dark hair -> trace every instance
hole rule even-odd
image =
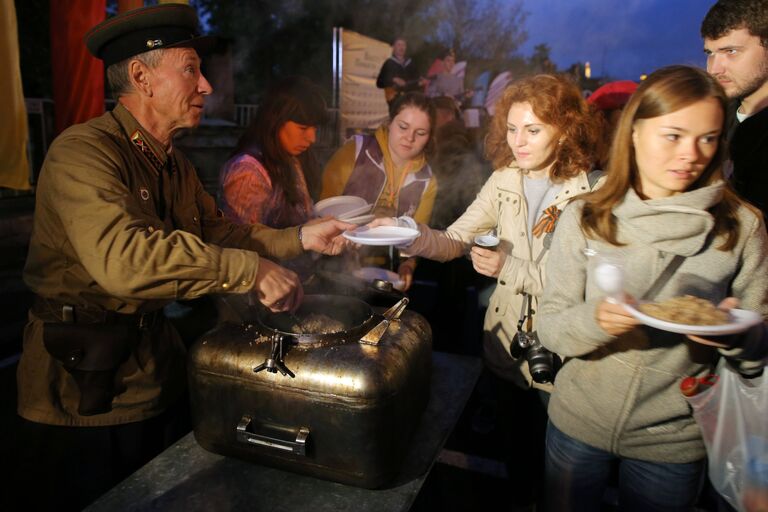
[[[507,141],[507,117],[512,104],[526,102],[530,104],[535,115],[544,122],[555,127],[562,137],[562,144],[557,146],[555,160],[551,173],[552,181],[561,181],[590,170],[597,156],[599,139],[602,134],[602,125],[582,96],[577,86],[564,76],[543,74],[518,80],[507,87],[497,103],[486,140],[486,156],[498,171],[514,162],[513,152]]]
[[[623,110],[611,148],[605,182],[601,188],[584,196],[585,202],[582,214],[582,226],[587,234],[598,237],[618,246],[616,218],[612,215],[612,208],[624,198],[630,187],[635,187],[639,180],[632,134],[637,120],[649,119],[672,113],[700,101],[713,98],[719,103],[723,113],[723,121],[717,151],[699,178],[690,186],[690,190],[701,188],[723,179],[722,167],[725,149],[724,139],[726,122],[725,115],[727,100],[724,92],[717,80],[704,70],[689,66],[676,65],[658,69],[642,82]],[[725,236],[725,241],[719,249],[728,250],[734,247],[738,240],[739,221],[736,212],[741,201],[726,183],[722,201],[710,209],[715,221],[713,234]]]
[[[424,149],[425,155],[431,155],[434,150],[434,136],[436,120],[436,111],[432,100],[422,93],[418,92],[408,92],[398,96],[389,106],[389,123],[391,123],[398,114],[403,110],[410,107],[418,109],[427,114],[430,127],[430,135]]]
[[[443,110],[450,111],[456,119],[460,118],[460,112],[459,108],[455,99],[449,96],[438,96],[436,97],[430,98],[436,111],[439,110]]]
[[[282,188],[288,201],[293,204],[300,200],[296,184],[293,178],[292,157],[281,145],[278,135],[279,131],[286,122],[291,121],[301,125],[317,127],[327,122],[328,118],[325,101],[320,91],[308,78],[293,75],[278,82],[268,89],[259,105],[254,119],[238,142],[233,154],[246,153],[258,159],[264,166],[274,183]],[[320,167],[312,146],[306,151],[297,157],[310,189],[316,184],[314,182],[320,174]]]
[[[700,32],[703,39],[717,39],[724,36],[732,30],[747,29],[750,34],[760,38],[762,46],[768,48],[768,0],[720,0],[711,7],[702,22]]]

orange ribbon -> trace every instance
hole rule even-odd
[[[544,210],[542,216],[533,228],[532,233],[535,237],[539,237],[544,233],[550,233],[554,231],[556,223],[560,215],[560,211],[557,207],[553,205]]]

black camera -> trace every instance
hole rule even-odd
[[[542,383],[553,382],[556,372],[560,365],[560,358],[542,346],[535,331],[533,332],[527,332],[520,329],[514,337],[510,346],[510,354],[514,359],[518,359],[524,355],[528,363],[530,373],[533,379],[537,383]]]

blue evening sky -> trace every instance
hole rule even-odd
[[[593,76],[609,75],[616,79],[637,80],[640,75],[669,64],[686,64],[704,66],[705,62],[699,30],[702,19],[715,0],[523,0],[524,9],[530,12],[527,21],[528,40],[521,50],[528,57],[536,44],[547,43],[551,49],[551,57],[560,69],[576,62],[590,62]]]

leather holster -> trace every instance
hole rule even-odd
[[[141,334],[138,326],[128,324],[100,323],[81,324],[75,323],[45,322],[43,328],[43,342],[48,351],[73,377],[80,392],[78,411],[79,415],[87,416],[106,413],[112,411],[112,401],[117,392],[115,378],[119,368],[137,347]]]

